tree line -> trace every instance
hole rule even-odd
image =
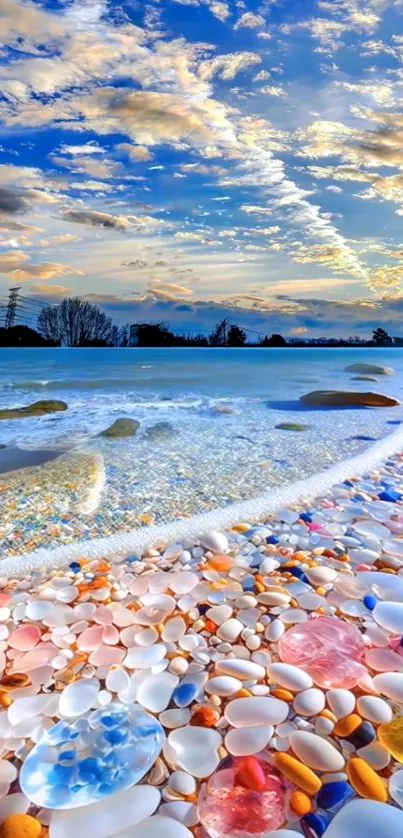
[[[288,339],[276,333],[253,342],[247,340],[247,333],[243,328],[231,322],[230,318],[223,318],[208,335],[200,334],[191,336],[175,334],[165,322],[139,323],[117,327],[109,316],[96,305],[79,298],[66,298],[56,305],[48,305],[43,308],[38,318],[37,331],[21,324],[7,329],[0,327],[0,346],[32,346],[101,347],[177,347],[181,346],[220,347],[243,347],[258,346],[262,347],[311,346],[403,346],[403,339],[393,338],[382,328],[374,329],[372,339],[367,341],[357,338],[338,340],[324,338],[312,340]]]

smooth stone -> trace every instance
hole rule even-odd
[[[158,807],[161,797],[160,791],[154,787],[146,785],[132,787],[113,796],[81,808],[62,811],[52,811],[50,825],[50,838],[88,838],[89,835],[93,835],[97,838],[108,838],[121,830],[129,829],[152,815]]]
[[[308,406],[315,407],[391,407],[401,404],[398,400],[392,397],[381,394],[370,392],[348,391],[319,390],[317,391],[312,391],[300,397],[300,402]]]
[[[37,645],[41,637],[41,633],[39,629],[36,625],[24,625],[10,634],[8,638],[8,645],[12,648],[24,652],[29,651]]]
[[[357,709],[359,714],[365,719],[367,719],[377,724],[388,724],[392,719],[393,714],[391,708],[385,700],[379,697],[371,695],[366,695],[364,696],[360,696],[357,701]]]
[[[374,741],[364,747],[359,748],[357,751],[357,756],[364,760],[376,771],[381,771],[389,765],[391,757],[387,749],[377,741]]]
[[[392,775],[389,780],[389,792],[391,797],[397,805],[403,808],[403,770],[399,770]]]
[[[0,410],[0,420],[8,420],[17,418],[32,417],[37,417],[49,414],[55,412],[63,411],[67,410],[68,406],[64,401],[56,400],[40,400],[36,402],[19,408],[4,409]]]
[[[311,716],[315,715],[323,710],[325,706],[325,696],[323,692],[317,688],[311,688],[298,693],[294,699],[293,704],[294,711],[299,715],[306,716]]]
[[[165,710],[169,704],[173,693],[179,681],[178,677],[168,672],[163,672],[156,675],[149,675],[140,685],[137,692],[137,700],[145,709],[155,713],[159,713]]]
[[[336,579],[337,575],[337,571],[332,568],[324,566],[316,566],[318,567],[308,568],[305,572],[306,576],[312,584],[318,586],[330,583]]]
[[[144,712],[139,705],[128,706],[115,702],[104,709],[95,711],[72,722],[61,721],[47,731],[31,751],[22,766],[19,779],[21,788],[28,798],[38,806],[51,809],[71,809],[88,805],[122,791],[138,782],[149,770],[160,753],[164,736],[163,729],[157,720]]]
[[[215,730],[208,728],[192,726],[186,726],[171,732],[168,737],[168,753],[172,754],[175,767],[182,769],[195,777],[202,778],[209,776],[217,768],[220,759],[218,753],[222,743],[221,735]]]
[[[168,782],[168,787],[179,794],[184,796],[188,796],[194,794],[196,790],[196,781],[191,775],[183,771],[174,771],[170,776]]]
[[[316,800],[318,807],[327,810],[331,810],[345,804],[355,793],[351,786],[346,782],[335,782],[327,783],[322,787],[318,793]]]
[[[209,679],[205,686],[205,692],[224,697],[232,695],[238,692],[242,687],[242,682],[238,679],[230,676],[222,675]]]
[[[124,666],[130,669],[147,669],[160,663],[164,658],[166,654],[166,646],[162,644],[155,644],[148,647],[133,647],[129,648],[124,661]]]
[[[51,694],[46,695],[41,695],[16,698],[8,709],[7,714],[8,720],[12,726],[17,726],[22,722],[41,715],[47,715],[48,709],[53,716],[55,705],[55,696]]]
[[[230,618],[224,622],[220,625],[217,631],[217,637],[224,641],[231,643],[234,643],[244,628],[244,624],[239,620],[235,618]]]
[[[387,602],[383,601],[377,603],[372,613],[375,620],[381,627],[395,634],[403,635],[403,603],[395,602]]]
[[[284,722],[288,715],[289,711],[288,704],[282,700],[271,697],[258,697],[235,699],[231,701],[226,705],[224,713],[226,719],[232,726],[237,728],[248,727],[258,727],[266,725],[276,725]]]
[[[264,667],[250,660],[242,659],[228,658],[228,659],[217,661],[216,666],[216,670],[223,674],[230,675],[240,680],[262,680],[265,676],[266,672]]]
[[[393,368],[373,364],[361,363],[354,363],[345,367],[345,372],[357,373],[361,373],[371,375],[390,375],[394,374]]]
[[[302,669],[296,666],[286,663],[275,663],[269,665],[268,670],[271,677],[276,683],[283,687],[292,691],[302,691],[311,688],[313,685],[313,681],[310,675]]]
[[[99,682],[95,680],[82,679],[67,686],[61,693],[59,703],[59,712],[61,716],[69,718],[75,718],[86,713],[89,710],[96,705],[99,689]]]
[[[193,838],[192,832],[188,828],[171,817],[157,815],[143,821],[132,829],[128,831],[116,833],[112,838]]]
[[[379,692],[388,697],[397,701],[403,702],[403,673],[389,672],[376,675],[373,679],[375,687]]]
[[[225,746],[229,753],[235,756],[240,756],[253,755],[261,752],[268,744],[273,734],[274,730],[272,726],[267,725],[263,727],[250,727],[236,728],[228,732],[225,738]]]
[[[375,573],[371,572],[361,572],[357,574],[357,582],[364,587],[374,592],[376,596],[383,600],[403,602],[403,577],[379,572]]]
[[[296,731],[290,735],[290,743],[293,750],[296,755],[303,763],[316,770],[333,772],[343,770],[345,761],[341,753],[327,740],[313,733],[304,731]]]
[[[337,719],[341,719],[350,714],[355,710],[356,699],[353,693],[348,690],[342,689],[332,689],[327,692],[326,697],[327,702],[330,709],[335,715]]]
[[[387,804],[369,800],[355,800],[346,804],[333,820],[326,832],[326,838],[357,838],[357,834],[368,838],[393,838],[403,834],[403,812],[396,808]]]
[[[403,717],[397,717],[390,722],[382,725],[378,729],[378,738],[381,743],[393,757],[401,763],[403,763]]]
[[[114,439],[131,437],[135,435],[140,425],[139,422],[130,418],[119,418],[110,426],[101,433],[100,436]]]
[[[200,540],[203,547],[212,552],[223,552],[223,553],[227,552],[229,545],[228,539],[225,534],[216,531],[212,531],[209,533],[204,535]]]
[[[219,626],[226,621],[230,619],[233,613],[233,609],[230,605],[226,604],[221,604],[208,609],[206,613],[206,617],[211,620]]]

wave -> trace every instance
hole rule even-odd
[[[333,485],[347,479],[364,473],[403,448],[403,425],[393,433],[379,441],[365,451],[331,466],[326,470],[278,488],[272,488],[256,498],[240,502],[186,519],[126,532],[121,532],[110,536],[47,549],[41,548],[31,553],[1,561],[1,575],[6,578],[23,576],[31,572],[55,569],[64,566],[75,559],[84,558],[91,560],[109,556],[110,561],[117,561],[131,553],[140,554],[157,543],[170,543],[196,541],[208,531],[227,528],[243,520],[255,521],[275,513],[280,509],[303,500],[311,500],[330,490]]]

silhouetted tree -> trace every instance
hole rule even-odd
[[[48,340],[33,329],[25,325],[19,325],[8,328],[0,328],[0,346],[4,347],[8,346],[13,347],[31,347],[52,346],[56,345]]]
[[[392,345],[393,341],[389,335],[384,329],[379,327],[373,331],[373,342],[379,346],[383,346]]]
[[[209,340],[209,344],[212,346],[226,346],[227,342],[227,335],[229,319],[225,318],[217,324],[213,331],[210,333]]]
[[[47,339],[53,340],[57,344],[71,347],[90,346],[110,346],[113,326],[112,320],[97,306],[79,298],[66,298],[58,306],[46,306],[41,312],[38,319],[38,331]]]
[[[246,332],[241,328],[236,325],[231,325],[228,332],[227,339],[227,346],[232,347],[240,347],[245,345],[247,338]]]
[[[121,327],[119,330],[118,344],[117,345],[121,347],[127,347],[129,344],[130,331],[130,327],[127,323],[126,325]]]
[[[260,345],[264,347],[280,347],[288,345],[286,341],[282,335],[274,333],[270,337],[266,336],[262,341]]]

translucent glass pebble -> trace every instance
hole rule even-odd
[[[287,631],[279,641],[279,652],[281,660],[287,663],[296,665],[310,674],[317,685],[326,688],[332,687],[349,689],[354,686],[365,671],[362,661],[364,650],[364,643],[360,632],[357,627],[338,618],[319,617],[302,624],[294,626]]]
[[[38,806],[53,809],[67,809],[86,805],[128,788],[138,782],[149,770],[161,751],[164,735],[159,722],[147,714],[137,705],[128,707],[117,702],[111,704],[105,709],[95,711],[73,722],[61,721],[48,731],[28,756],[21,769],[20,782],[23,793]]]
[[[198,807],[200,820],[210,838],[259,838],[271,830],[275,830],[284,823],[286,816],[286,806],[288,794],[288,787],[284,779],[262,754],[258,757],[226,758],[202,789]]]

